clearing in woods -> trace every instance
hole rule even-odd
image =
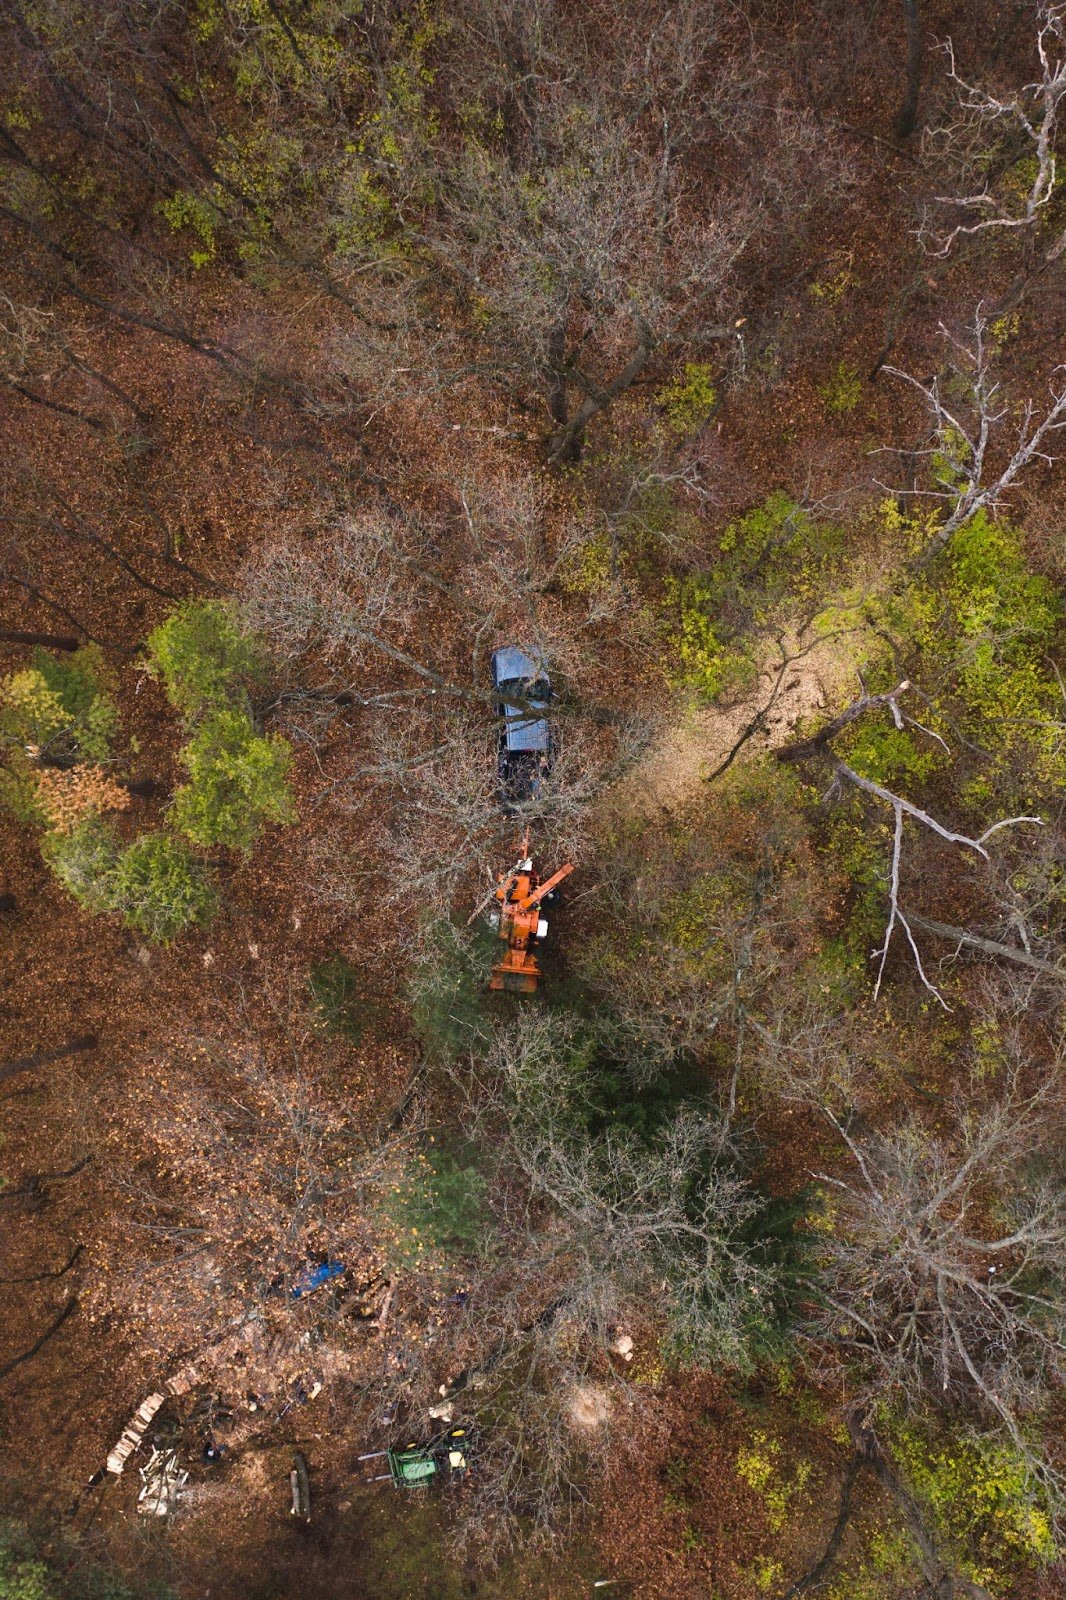
[[[657,812],[677,812],[698,795],[703,785],[731,765],[787,743],[811,717],[828,706],[847,703],[860,689],[846,636],[836,633],[819,636],[808,629],[795,636],[783,636],[781,642],[764,653],[754,683],[735,700],[691,707],[656,739],[637,765],[615,786],[614,801],[625,814],[652,818]]]

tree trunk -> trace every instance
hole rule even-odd
[[[551,331],[548,344],[549,366],[548,410],[552,420],[558,428],[565,428],[568,418],[565,367],[565,350],[566,324],[562,322]]]
[[[32,1346],[0,1366],[0,1379],[5,1378],[20,1365],[33,1358],[59,1329],[76,1308],[78,1303],[77,1296],[73,1295],[68,1299],[45,1331]]]
[[[808,1588],[820,1585],[826,1576],[838,1552],[851,1517],[853,1495],[856,1481],[868,1458],[865,1446],[860,1445],[855,1451],[848,1464],[842,1485],[837,1518],[822,1556],[809,1571],[793,1583],[782,1600],[792,1600]]]
[[[648,362],[655,347],[651,340],[642,338],[626,365],[604,390],[595,389],[589,384],[584,398],[569,422],[553,439],[549,447],[549,458],[553,463],[570,462],[580,459],[586,429],[590,421],[606,409],[632,385]]]
[[[86,639],[94,643],[103,644],[111,642],[98,639],[79,619],[58,602],[52,599],[26,579],[19,577],[10,571],[0,569],[0,582],[10,582],[23,590],[35,600],[55,611],[83,633]],[[129,654],[135,653],[130,649]]]
[[[922,39],[917,0],[903,0],[907,30],[907,55],[904,99],[895,120],[895,132],[900,141],[910,137],[914,131],[917,123],[921,70]]]
[[[95,1036],[89,1035],[77,1038],[55,1049],[11,1061],[0,1065],[0,1082],[33,1069],[50,1064],[73,1054],[95,1049],[98,1041]]]
[[[80,648],[82,641],[77,637],[70,635],[59,635],[10,629],[0,629],[0,643],[7,643],[45,647],[68,652],[73,652]]]
[[[106,426],[103,420],[78,408],[53,400],[30,389],[13,378],[6,378],[2,380],[12,390],[28,401],[41,406],[56,413],[81,422],[87,426],[98,431],[103,430]]]

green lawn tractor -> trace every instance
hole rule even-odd
[[[389,1471],[373,1475],[369,1482],[391,1481],[396,1488],[420,1490],[443,1484],[457,1484],[465,1475],[469,1467],[469,1429],[456,1427],[426,1443],[410,1442],[401,1448],[393,1448],[360,1456],[359,1462],[386,1461]]]

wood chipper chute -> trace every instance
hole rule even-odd
[[[544,881],[539,879],[529,853],[528,832],[522,842],[522,856],[511,870],[500,878],[494,893],[497,906],[490,915],[490,921],[507,947],[505,953],[492,969],[489,988],[522,994],[535,993],[541,973],[535,950],[536,943],[547,935],[548,923],[541,913],[544,901],[574,869],[572,864],[566,864]]]

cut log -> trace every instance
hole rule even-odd
[[[129,1457],[139,1446],[150,1423],[167,1398],[163,1392],[155,1392],[147,1397],[138,1408],[116,1445],[108,1455],[106,1465],[108,1471],[119,1476],[122,1472]]]

